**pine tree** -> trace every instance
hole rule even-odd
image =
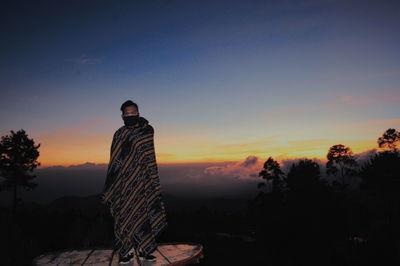
[[[13,192],[13,214],[15,215],[17,206],[20,200],[17,194],[17,187],[20,186],[28,190],[35,188],[38,184],[31,181],[37,176],[32,174],[31,174],[36,167],[41,164],[37,161],[36,161],[39,156],[39,152],[38,150],[41,144],[35,145],[34,140],[29,138],[24,130],[22,129],[16,132],[11,129],[11,134],[3,136],[0,141],[0,176],[4,179],[0,184],[0,191],[8,190]]]

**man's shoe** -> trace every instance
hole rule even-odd
[[[120,258],[119,263],[120,264],[127,264],[133,260],[134,258],[134,254],[132,253],[127,253],[129,254],[124,257]]]
[[[139,259],[142,260],[152,261],[156,261],[156,257],[150,254],[149,254],[146,256],[145,256],[141,253],[139,253]]]

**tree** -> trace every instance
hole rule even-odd
[[[377,142],[380,148],[385,148],[390,150],[397,151],[397,143],[400,142],[400,132],[395,129],[391,128],[390,128],[386,130],[382,136],[377,139]]]
[[[333,181],[332,185],[342,193],[340,198],[339,205],[342,210],[343,231],[344,237],[348,237],[347,214],[347,210],[346,197],[345,190],[348,185],[345,178],[353,176],[357,174],[357,170],[355,168],[357,164],[352,151],[350,147],[347,147],[341,144],[338,144],[331,147],[330,148],[327,155],[328,162],[326,164],[326,173],[329,175],[339,176],[342,182]]]
[[[378,192],[383,196],[389,196],[390,194],[397,195],[400,188],[400,153],[395,151],[382,151],[384,152],[379,152],[373,156],[366,162],[360,167],[359,173],[358,173],[362,180],[361,187],[371,189]]]
[[[350,177],[356,175],[357,172],[355,168],[358,165],[355,159],[352,151],[350,147],[347,147],[341,144],[338,144],[331,147],[330,148],[327,155],[328,162],[326,164],[326,172],[328,175],[332,175],[336,176],[340,173],[341,182],[334,181],[333,184],[335,186],[339,186],[343,192],[348,185],[345,181],[346,177]]]
[[[331,224],[334,216],[335,212],[332,212],[331,203],[331,193],[330,189],[326,184],[326,180],[321,179],[320,166],[316,161],[309,159],[303,159],[293,163],[290,168],[287,175],[287,206],[289,210],[289,218],[292,222],[288,223],[285,229],[290,233],[293,246],[303,245],[306,238],[308,244],[299,249],[303,251],[308,248],[318,246],[321,240],[321,234],[327,235],[324,231],[327,224]],[[330,229],[330,231],[335,229]]]
[[[279,163],[276,161],[270,156],[264,164],[263,169],[259,172],[259,176],[266,180],[266,182],[272,181],[272,192],[274,193],[278,192],[282,192],[284,184],[284,174],[280,167]],[[265,182],[261,182],[258,184],[258,188],[260,188],[266,185]]]
[[[288,173],[287,178],[287,183],[289,190],[297,194],[307,194],[305,195],[315,194],[324,182],[320,178],[320,168],[318,164],[314,161],[309,159],[302,159],[297,163],[293,163]]]
[[[395,150],[387,151],[380,152],[369,158],[370,159],[360,167],[359,175],[362,179],[361,188],[364,189],[375,191],[380,198],[383,199],[383,207],[385,218],[389,228],[389,234],[391,237],[398,226],[398,222],[393,218],[400,213],[400,205],[399,207],[400,199],[399,193],[400,187],[400,153]]]
[[[0,175],[5,179],[0,184],[0,191],[7,190],[13,191],[13,213],[15,214],[18,201],[21,199],[17,197],[17,187],[20,186],[28,190],[36,187],[38,184],[31,181],[37,176],[30,174],[41,163],[36,161],[39,156],[39,151],[37,150],[41,144],[35,145],[34,140],[29,138],[24,130],[22,129],[16,132],[11,130],[11,134],[3,136],[0,141]]]

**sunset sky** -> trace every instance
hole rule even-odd
[[[86,162],[108,163],[111,142],[114,132],[123,125],[119,108],[124,101],[130,99],[138,104],[140,114],[147,119],[154,128],[157,159],[158,163],[238,161],[252,155],[264,158],[271,156],[278,159],[304,157],[324,159],[330,146],[340,143],[351,147],[356,154],[377,147],[376,139],[388,128],[400,129],[400,1],[309,0],[283,1],[215,1],[193,0],[179,1],[160,1],[15,1],[0,8],[0,123],[0,136],[23,128],[34,141],[41,144],[39,160],[43,166],[82,164]]]

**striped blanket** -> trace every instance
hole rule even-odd
[[[139,123],[134,126],[123,126],[117,130],[114,134],[111,147],[110,157],[105,184],[101,196],[102,203],[107,205],[114,220],[114,233],[115,237],[114,248],[121,256],[125,256],[133,248],[137,251],[142,252],[146,255],[152,253],[157,247],[156,238],[167,225],[165,208],[162,200],[158,169],[156,160],[154,144],[154,129],[145,118],[139,116]]]

